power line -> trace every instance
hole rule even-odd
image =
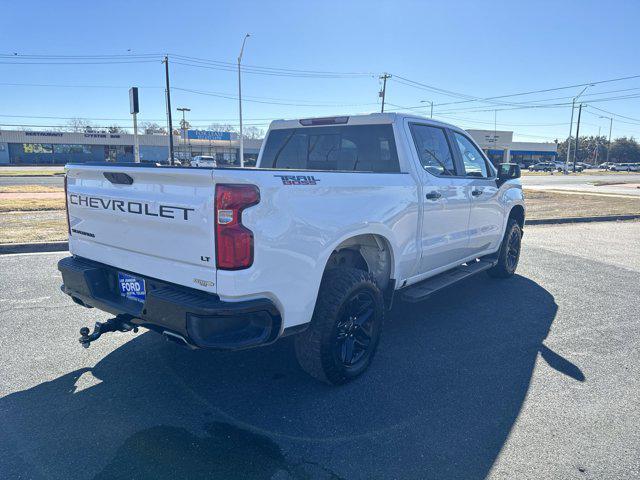
[[[230,62],[189,56],[173,53],[168,54],[150,53],[144,54],[84,55],[64,55],[0,54],[0,63],[15,64],[53,65],[119,63],[141,63],[159,61],[166,55],[178,61],[171,61],[178,64],[224,71],[235,71],[236,65]],[[242,70],[247,73],[266,75],[300,77],[327,78],[370,77],[375,77],[376,73],[368,72],[352,72],[330,71],[296,69],[280,67],[272,67],[252,65],[243,65]]]
[[[275,67],[271,67],[251,65],[242,65],[243,69],[263,70],[265,71],[284,72],[306,74],[329,75],[371,76],[375,76],[376,74],[372,72],[351,72],[331,71],[309,70]],[[175,54],[169,54],[174,57],[195,63],[200,63],[231,68],[235,70],[236,66],[234,63],[181,55],[173,53]]]
[[[84,84],[80,85],[76,84],[58,84],[36,83],[24,83],[4,82],[0,82],[0,86],[34,87],[57,88],[93,88],[116,89],[126,89],[130,88],[129,86],[107,85],[90,85]],[[163,86],[141,86],[137,88],[153,89],[157,89],[166,88]]]
[[[360,106],[364,106],[377,105],[373,103],[343,104],[329,103],[303,103],[305,104],[297,103],[283,102],[264,100],[257,100],[258,97],[252,97],[246,98],[245,96],[245,101],[264,104],[307,107],[337,107]],[[195,94],[235,100],[239,99],[237,95],[228,94],[217,92],[211,92],[177,87],[173,87],[174,90],[178,90]]]
[[[638,122],[640,122],[640,119],[638,119],[618,114],[590,105],[590,107],[605,113],[607,113],[616,117],[624,118],[630,120]]]
[[[335,74],[313,74],[301,73],[285,72],[269,71],[255,70],[248,67],[242,66],[242,73],[259,75],[283,77],[302,78],[342,79],[349,78],[362,78],[362,76],[358,77],[354,77],[353,75]],[[180,61],[173,61],[172,64],[221,71],[227,71],[232,72],[237,71],[237,66],[234,68],[223,66],[217,66],[202,64]]]
[[[521,92],[510,94],[487,97],[483,98],[442,89],[397,75],[393,76],[397,79],[403,80],[416,88],[423,87],[420,89],[425,89],[429,91],[440,92],[447,95],[465,99],[460,101],[436,104],[434,106],[440,106],[464,103],[475,102],[477,101],[491,103],[490,101],[505,98],[509,98],[517,96],[529,95],[539,93],[543,93],[592,85],[622,81],[640,78],[640,75],[634,75],[603,80],[578,84]]]
[[[354,106],[369,106],[378,105],[375,102],[346,104],[331,102],[324,102],[310,103],[314,100],[290,99],[244,95],[245,99],[251,99],[264,100],[266,101],[257,103],[270,103],[280,105],[303,106],[333,106],[337,107]],[[0,82],[0,86],[36,87],[55,88],[93,88],[116,89],[128,89],[128,86],[108,85],[83,85],[27,83],[22,83]],[[237,99],[236,95],[231,93],[221,92],[204,91],[190,88],[172,87],[172,90],[178,90],[202,95],[217,96],[222,98]],[[160,86],[140,86],[141,89],[163,89],[166,87]],[[272,100],[275,102],[267,102],[266,100]],[[285,102],[287,103],[277,103],[277,101]]]
[[[43,62],[39,61],[35,62],[31,61],[22,62],[10,61],[1,61],[0,59],[0,64],[21,65],[101,65],[124,64],[158,63],[156,60],[121,60],[89,61],[83,61],[71,62],[67,61],[55,62]]]

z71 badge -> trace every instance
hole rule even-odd
[[[275,177],[279,177],[282,181],[283,185],[316,185],[320,180],[313,176],[297,175],[274,175]]]

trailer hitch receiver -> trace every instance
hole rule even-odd
[[[129,315],[119,315],[104,322],[95,322],[94,329],[90,334],[90,329],[86,327],[81,328],[79,342],[84,348],[88,348],[92,342],[98,339],[101,335],[105,333],[118,331],[123,332],[133,331],[134,333],[138,333],[138,327],[130,323],[133,317]]]

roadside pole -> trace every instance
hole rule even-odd
[[[573,120],[575,105],[575,99],[574,97],[572,104],[571,114],[570,127],[569,136],[567,142],[567,152],[565,161],[565,165],[563,173],[566,174],[568,173],[568,168],[570,157],[572,139],[571,141],[572,133]]]
[[[187,140],[188,133],[187,130],[187,124],[186,120],[185,113],[191,111],[190,108],[182,107],[181,108],[177,108],[177,112],[178,111],[182,112],[182,131],[184,150],[184,155],[183,160],[189,156],[190,156],[190,152],[188,151]]]
[[[610,122],[609,137],[607,149],[607,154],[606,161],[608,164],[609,160],[609,156],[611,147],[611,138],[612,130],[613,116],[611,117],[605,117],[601,116],[600,118],[609,118]]]
[[[572,101],[571,114],[570,127],[568,141],[567,149],[567,153],[565,161],[564,174],[568,174],[569,163],[570,159],[571,147],[571,139],[573,123],[573,119],[575,107],[575,103],[578,98],[590,87],[595,84],[587,84],[582,90],[579,94],[574,97]]]
[[[579,112],[577,121],[576,142],[573,159],[573,171],[575,174],[576,170],[576,160],[579,144],[579,133],[580,125],[581,113],[583,105],[582,102],[579,107]]]
[[[169,150],[169,162],[172,166],[174,162],[174,152],[173,135],[172,118],[171,105],[170,92],[169,69],[169,65],[168,56],[165,56],[163,62],[165,65],[166,94],[166,103],[168,120]]]
[[[243,39],[242,46],[239,55],[237,59],[238,81],[238,91],[239,113],[239,153],[240,167],[244,169],[244,144],[243,131],[242,108],[241,85],[241,63],[244,49],[247,38],[251,35],[247,33]]]
[[[601,127],[598,127],[598,135],[596,139],[595,151],[594,160],[594,164],[596,167],[598,163],[599,151],[599,140],[601,132]]]
[[[386,93],[386,82],[388,78],[392,78],[390,74],[386,73],[379,77],[379,78],[383,80],[383,87],[381,91],[379,93],[379,98],[380,96],[382,100],[381,109],[381,113],[384,113],[384,109]]]
[[[130,103],[130,112],[133,117],[134,143],[134,163],[140,163],[139,141],[137,125],[137,115],[139,111],[138,87],[131,87],[129,91]]]

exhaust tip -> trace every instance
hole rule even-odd
[[[166,330],[161,333],[167,341],[191,349],[196,348],[193,346],[182,336],[173,332],[167,331]]]

